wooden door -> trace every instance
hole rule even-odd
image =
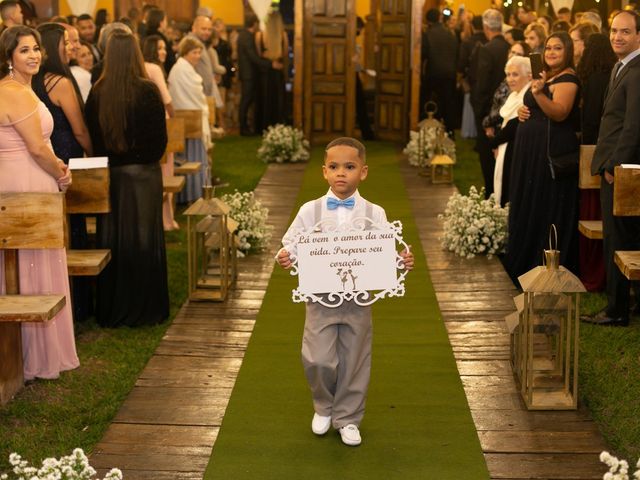
[[[375,119],[375,128],[378,138],[385,140],[404,142],[408,138],[409,116],[411,109],[410,101],[411,67],[410,57],[412,46],[412,0],[379,0],[377,5],[378,33],[379,48],[377,62],[377,81]]]
[[[303,44],[304,51],[302,64],[304,69],[302,85],[296,84],[303,89],[302,95],[296,94],[297,99],[303,98],[303,124],[305,135],[312,143],[325,143],[338,136],[352,136],[355,119],[355,71],[352,59],[355,52],[355,0],[304,0]]]

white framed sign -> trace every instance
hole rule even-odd
[[[291,257],[292,265],[291,275],[299,275],[299,287],[292,291],[293,302],[316,302],[328,307],[337,307],[346,301],[352,301],[362,306],[367,306],[382,298],[405,295],[404,280],[407,273],[402,258],[398,253],[398,243],[401,250],[409,248],[402,238],[402,225],[400,221],[377,223],[366,217],[357,217],[349,223],[338,226],[331,220],[321,221],[309,230],[297,232],[294,236],[297,253]]]

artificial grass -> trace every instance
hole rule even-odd
[[[429,478],[450,479],[471,478],[478,480],[489,477],[432,286],[398,167],[396,153],[389,144],[369,143],[368,148],[369,177],[361,186],[360,192],[368,199],[385,207],[389,219],[399,219],[404,223],[404,239],[413,246],[417,268],[407,277],[405,298],[384,300],[374,306],[374,343],[371,381],[365,417],[361,426],[364,443],[358,448],[344,446],[334,430],[320,438],[315,436],[309,428],[313,410],[300,359],[300,349],[304,318],[304,306],[291,303],[291,291],[297,280],[278,267],[271,279],[204,479],[324,479]],[[298,204],[323,194],[328,189],[320,173],[322,153],[316,149],[305,175]]]

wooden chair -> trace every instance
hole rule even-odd
[[[183,146],[185,139],[202,139],[202,112],[199,110],[175,110],[176,118],[184,123],[183,138]],[[175,166],[174,171],[175,175],[191,175],[198,174],[203,166],[198,162],[187,162]]]
[[[212,127],[216,124],[216,110],[215,99],[212,97],[206,97],[207,99],[209,113],[208,118],[209,125]]]
[[[105,214],[110,212],[110,177],[108,168],[95,168],[91,169],[73,169],[73,182],[65,194],[67,214]],[[107,249],[68,249],[67,254],[68,271],[70,276],[96,276],[101,272],[111,259],[111,252]]]
[[[613,212],[614,216],[640,216],[640,206],[638,200],[640,197],[640,168],[625,168],[617,166],[614,171]],[[624,275],[630,280],[635,281],[640,280],[640,251],[616,251],[614,258],[616,264]]]
[[[600,175],[591,175],[591,164],[596,145],[580,145],[579,177],[579,189],[599,189],[601,180]],[[602,220],[579,220],[578,229],[586,238],[600,240],[603,238],[602,229]]]
[[[64,248],[65,240],[64,196],[60,193],[18,192],[20,193],[0,193],[0,248],[4,254],[5,294],[0,296],[0,404],[6,404],[21,388],[24,382],[23,375],[21,329],[20,322],[44,322],[53,318],[66,304],[65,295],[21,295],[19,291],[19,272],[18,261],[20,249],[55,249]]]

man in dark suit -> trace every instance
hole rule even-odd
[[[437,9],[433,8],[427,11],[426,17],[428,26],[422,37],[421,53],[423,62],[423,74],[421,84],[422,107],[428,101],[435,101],[437,108],[436,117],[443,119],[447,132],[453,133],[455,115],[456,65],[458,46],[458,41],[454,33],[441,23],[441,12]]]
[[[618,217],[613,215],[613,197],[614,167],[624,163],[640,163],[640,19],[634,11],[621,11],[613,19],[610,34],[611,45],[619,60],[613,70],[605,98],[597,145],[591,165],[592,174],[602,176],[600,195],[603,221],[603,243],[606,278],[607,307],[593,318],[584,320],[603,325],[627,326],[629,322],[630,287],[629,282],[619,270],[614,261],[615,250],[640,250],[640,217]]]
[[[477,59],[475,76],[475,83],[471,89],[471,104],[473,108],[477,129],[476,151],[478,152],[485,184],[485,195],[487,199],[493,191],[493,182],[495,159],[482,125],[482,119],[489,114],[491,104],[495,91],[505,77],[504,70],[510,46],[502,34],[503,17],[499,10],[489,9],[482,14],[484,32],[488,42],[477,49]]]
[[[239,110],[240,135],[254,135],[253,129],[249,126],[247,117],[250,106],[254,103],[258,86],[258,76],[266,74],[269,68],[273,68],[280,71],[283,67],[283,64],[277,61],[271,61],[260,56],[257,51],[255,41],[255,33],[257,32],[259,24],[256,15],[249,13],[245,19],[245,30],[241,31],[238,36],[237,43],[239,79],[241,83],[241,98]]]

